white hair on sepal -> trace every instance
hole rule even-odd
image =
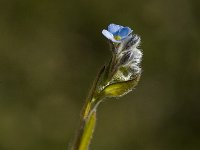
[[[133,34],[129,40],[128,38],[128,41],[125,46],[124,49],[124,50],[128,50],[133,49],[139,47],[140,43],[141,43],[141,39],[138,35],[134,34],[134,36]]]
[[[143,54],[142,53],[139,49],[135,48],[132,50],[133,56],[133,57],[131,61],[131,63],[140,64],[141,63]]]
[[[139,66],[135,64],[131,64],[130,67],[131,72],[132,70],[133,75],[135,75],[141,73],[141,69],[140,66]]]

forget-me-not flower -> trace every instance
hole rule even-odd
[[[127,94],[128,93],[133,90],[138,83],[139,82],[142,70],[140,65],[142,58],[142,52],[139,47],[141,40],[139,35],[132,33],[134,31],[130,28],[114,24],[110,24],[107,29],[102,31],[102,34],[109,40],[109,44],[112,54],[110,59],[108,63],[103,66],[102,67],[97,76],[90,91],[89,95],[83,108],[80,117],[81,122],[80,123],[80,127],[74,142],[74,144],[70,150],[88,150],[96,123],[96,114],[98,105],[106,98],[112,97],[117,98]]]
[[[132,33],[133,29],[132,31],[129,27],[124,27],[119,25],[113,24],[111,24],[109,25],[107,30],[104,29],[102,32],[103,35],[110,40],[115,43],[120,43],[128,37],[130,37],[128,36]]]
[[[110,47],[113,54],[112,66],[109,66],[112,71],[111,72],[112,79],[111,79],[110,83],[112,83],[128,81],[132,80],[135,76],[139,77],[141,73],[141,70],[140,63],[142,59],[142,53],[140,49],[138,48],[140,44],[140,37],[136,34],[132,34],[133,30],[131,28],[118,25],[114,24],[110,24],[107,29],[108,30],[103,29],[102,33],[107,39],[111,41],[110,43]]]

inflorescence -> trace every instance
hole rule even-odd
[[[139,81],[139,78],[141,74],[141,69],[140,65],[142,58],[142,53],[140,49],[139,48],[141,40],[139,36],[133,33],[133,29],[119,25],[114,24],[110,24],[107,29],[108,30],[104,29],[102,33],[108,40],[110,44],[112,53],[112,58],[110,62],[106,67],[107,72],[106,81],[104,81],[104,85],[99,85],[103,88],[104,88],[108,85],[116,83],[121,83],[123,82],[135,80]],[[120,96],[125,94],[134,88],[137,83],[136,81],[135,84],[124,93],[119,95]]]

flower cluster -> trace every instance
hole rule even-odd
[[[139,36],[135,34],[133,34],[133,30],[131,28],[118,25],[114,24],[110,24],[107,29],[103,29],[102,33],[108,40],[111,46],[111,50],[113,55],[108,65],[104,67],[101,73],[100,78],[97,84],[97,97],[101,96],[106,97],[118,97],[123,95],[127,93],[133,89],[137,84],[139,80],[141,74],[141,70],[140,65],[142,58],[142,53],[140,49],[138,49],[140,42],[141,41]]]
[[[114,70],[112,81],[125,81],[130,80],[133,76],[141,73],[140,63],[142,59],[142,52],[138,48],[140,44],[140,38],[137,34],[133,34],[133,29],[132,31],[129,27],[125,27],[118,25],[114,24],[110,24],[107,30],[103,29],[102,33],[110,42],[112,47],[112,51],[115,59],[113,71]]]

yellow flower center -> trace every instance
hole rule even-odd
[[[114,36],[115,40],[120,40],[121,38],[121,36],[117,35],[118,36]]]

